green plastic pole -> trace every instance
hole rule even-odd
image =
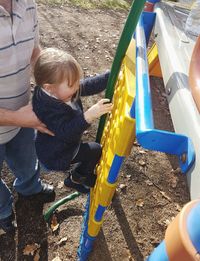
[[[48,221],[55,210],[56,209],[61,205],[71,200],[72,200],[81,195],[81,193],[77,192],[74,193],[69,195],[61,199],[53,204],[47,211],[44,215],[44,218],[47,223]]]
[[[144,7],[146,0],[135,0],[133,3],[126,22],[122,33],[119,42],[114,59],[112,66],[110,75],[108,81],[105,97],[110,99],[111,101],[114,91],[115,84],[119,73],[122,61],[126,53],[128,47],[130,43],[132,37],[137,25],[140,15]],[[105,123],[106,117],[106,115],[103,115],[100,120],[96,138],[96,142],[101,142],[100,141]]]

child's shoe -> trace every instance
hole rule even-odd
[[[64,180],[64,183],[66,187],[72,188],[78,191],[78,192],[86,194],[90,192],[90,188],[87,187],[83,185],[76,183],[75,183],[72,181],[70,176]]]
[[[87,178],[88,177],[84,175],[79,173],[78,171],[74,170],[73,169],[70,173],[70,177],[73,183],[82,184],[84,184]]]
[[[96,182],[97,176],[92,173],[90,173],[87,177],[84,183],[84,185],[90,187],[94,187]]]
[[[95,175],[92,173],[87,173],[87,175],[80,174],[80,173],[75,170],[72,170],[71,173],[71,177],[70,175],[72,182],[74,182],[75,183],[84,185],[88,187],[94,187],[96,180],[96,175]]]

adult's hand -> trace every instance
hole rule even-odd
[[[14,112],[15,122],[16,126],[32,128],[39,130],[41,132],[48,134],[52,136],[54,136],[54,135],[51,131],[47,129],[46,125],[41,122],[37,117],[33,111],[32,109],[32,105],[30,104],[29,104],[25,106],[20,108],[20,109]]]

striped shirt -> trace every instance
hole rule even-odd
[[[30,62],[33,49],[39,47],[39,38],[36,5],[34,0],[12,0],[12,11],[10,15],[0,4],[0,108],[16,110],[23,106],[28,104],[30,96]],[[0,144],[5,143],[14,137],[18,132],[20,128],[13,126],[0,126]]]

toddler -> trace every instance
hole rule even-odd
[[[95,142],[82,142],[81,139],[84,132],[96,118],[111,111],[112,105],[108,99],[102,99],[84,112],[80,98],[80,96],[86,96],[96,94],[104,90],[108,81],[109,73],[102,74],[94,77],[88,78],[80,82],[82,71],[80,66],[76,60],[69,54],[61,50],[52,48],[48,48],[42,51],[34,67],[34,74],[36,85],[32,100],[33,110],[40,121],[44,123],[49,130],[53,132],[55,136],[51,136],[47,134],[38,131],[35,142],[37,155],[39,160],[47,169],[57,171],[67,171],[72,163],[73,167],[70,175],[65,181],[65,185],[75,188],[82,192],[88,192],[88,187],[93,187],[97,178],[93,171],[101,156],[101,145]]]

